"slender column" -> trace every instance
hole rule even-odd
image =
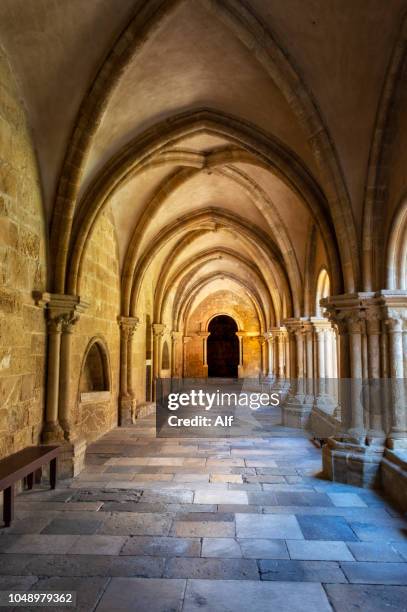
[[[182,357],[181,350],[182,346],[181,342],[182,342],[182,331],[174,331],[171,333],[172,343],[172,358],[171,362],[172,370],[172,377],[178,378],[182,376],[182,371],[180,362],[182,361]]]
[[[135,414],[135,403],[133,383],[133,336],[140,320],[136,317],[118,316],[118,322],[120,329],[120,383],[119,406],[119,424],[123,426],[129,425],[133,422]]]
[[[59,394],[60,372],[60,353],[62,322],[62,314],[48,319],[48,349],[47,372],[47,392],[46,417],[43,432],[44,441],[47,442],[59,437],[63,438],[63,433],[58,421],[58,406]]]
[[[187,377],[187,345],[191,338],[190,336],[184,336],[183,339],[183,362],[182,366],[183,376],[184,378]]]
[[[384,425],[381,412],[381,390],[378,385],[380,377],[380,320],[378,314],[368,312],[366,321],[367,341],[368,377],[369,383],[369,428],[367,437],[370,444],[378,439],[384,441]]]
[[[273,349],[274,337],[271,332],[264,333],[265,343],[264,348],[266,349],[267,359],[267,370],[265,370],[268,378],[273,378],[274,374],[274,353]]]
[[[152,325],[153,333],[153,376],[155,379],[160,377],[161,365],[161,341],[164,334],[165,326],[160,323],[155,323]]]
[[[72,313],[63,316],[62,321],[61,351],[60,354],[60,389],[59,412],[59,421],[64,431],[65,438],[70,438],[71,430],[70,416],[71,416],[70,404],[71,388],[70,390],[72,359],[71,354],[73,329],[79,318]]]
[[[364,321],[360,319],[358,313],[354,312],[348,319],[350,358],[351,380],[351,399],[352,413],[351,430],[352,438],[363,444],[365,436],[364,409],[362,401],[362,379],[363,375],[362,352],[362,337]]]
[[[278,377],[280,378],[284,378],[285,373],[284,369],[285,353],[285,335],[284,333],[281,329],[278,333]]]
[[[385,321],[388,329],[389,339],[390,373],[392,380],[391,390],[392,392],[392,425],[388,441],[389,448],[407,447],[407,422],[404,389],[403,339],[403,318],[395,313]]]
[[[305,339],[306,371],[306,393],[308,397],[308,401],[312,401],[314,392],[313,385],[314,379],[313,356],[313,332],[312,327],[308,324],[305,329]]]
[[[63,431],[60,421],[62,421],[63,427],[67,426],[70,417],[69,410],[71,366],[71,349],[70,338],[71,326],[77,321],[79,313],[83,312],[89,304],[76,295],[42,293],[34,291],[33,295],[36,305],[46,309],[48,332],[47,379],[47,391],[45,421],[42,436],[45,443],[60,442],[65,438],[70,440],[70,434],[68,430]]]

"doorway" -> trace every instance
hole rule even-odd
[[[225,315],[219,315],[212,319],[209,325],[208,330],[210,334],[207,340],[207,351],[208,377],[238,378],[239,353],[239,340],[235,333],[238,331],[237,323],[229,316]]]

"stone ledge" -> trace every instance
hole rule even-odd
[[[381,465],[381,480],[384,491],[398,504],[403,511],[407,511],[407,453],[405,452],[401,453],[386,449]]]

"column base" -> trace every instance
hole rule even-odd
[[[53,444],[58,445],[64,442],[65,438],[64,435],[64,431],[59,423],[60,422],[46,422],[44,425],[41,436],[42,443],[47,444]]]
[[[363,487],[370,487],[375,488],[380,487],[380,463],[382,459],[384,451],[384,446],[368,446],[355,442],[351,442],[349,438],[329,438],[326,445],[323,448],[322,456],[323,464],[323,473],[325,477],[333,481]]]
[[[282,423],[284,426],[296,428],[306,428],[309,423],[312,405],[288,401],[285,405],[281,407],[282,419]]]
[[[85,467],[85,458],[87,445],[86,440],[82,438],[79,438],[73,441],[66,442],[62,445],[63,449],[58,459],[58,478],[64,479],[68,478],[72,478],[78,475]]]
[[[136,414],[136,405],[137,403],[135,398],[130,396],[127,396],[119,398],[119,426],[124,427],[131,425],[135,422]]]

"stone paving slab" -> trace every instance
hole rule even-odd
[[[196,557],[200,556],[201,550],[201,542],[200,538],[157,537],[141,536],[133,536],[128,538],[121,551],[121,555],[159,556],[157,557]]]
[[[164,577],[169,578],[197,578],[209,580],[220,580],[224,579],[239,580],[252,580],[260,578],[256,561],[252,560],[244,559],[191,558],[187,559],[183,558],[171,558],[166,561],[164,572]]]
[[[183,612],[212,612],[216,611],[229,612],[246,612],[250,610],[258,612],[269,612],[273,610],[280,612],[331,612],[331,608],[325,593],[321,585],[312,583],[262,582],[227,580],[188,580],[185,596]]]
[[[295,540],[287,540],[286,542],[291,559],[300,560],[331,561],[354,561],[354,558],[349,549],[344,542],[338,541]]]
[[[358,561],[385,562],[398,562],[403,560],[402,555],[397,550],[397,543],[377,542],[351,542],[347,544],[354,557]]]
[[[113,578],[109,584],[97,608],[97,612],[132,612],[136,611],[155,612],[180,612],[182,608],[182,603],[186,584],[186,580],[165,580],[134,578]]]
[[[292,560],[268,560],[259,560],[259,568],[262,580],[293,581],[307,581],[325,583],[337,583],[348,582],[338,563],[330,561],[314,561]]]
[[[370,584],[382,584],[407,585],[407,567],[405,563],[359,562],[355,563],[343,563],[341,566],[347,578],[351,583]]]
[[[407,587],[399,586],[368,585],[334,584],[329,584],[325,586],[326,592],[336,612],[407,612]]]
[[[236,514],[236,533],[238,538],[258,538],[281,539],[305,539],[299,525],[297,519],[294,515],[264,515],[256,516],[254,521],[250,515],[244,514]]]

